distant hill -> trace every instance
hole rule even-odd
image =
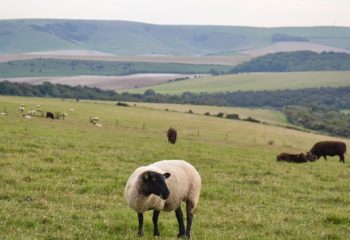
[[[350,71],[350,54],[343,53],[327,52],[317,53],[310,51],[299,51],[295,52],[284,52],[269,54],[262,56],[256,58],[244,63],[236,65],[232,71],[233,73],[248,72],[282,72],[305,71]]]
[[[270,28],[219,26],[159,25],[122,21],[71,20],[56,20],[44,19],[38,20],[33,19],[29,20],[0,20],[0,53],[13,53],[47,51],[68,50],[83,50],[113,54],[124,55],[211,55],[239,54],[259,55],[259,49],[266,51],[266,47],[278,45],[278,50],[287,50],[297,45],[299,50],[310,50],[316,46],[317,51],[329,50],[340,51],[350,51],[350,27],[292,27]],[[277,47],[273,47],[271,51],[275,51]]]

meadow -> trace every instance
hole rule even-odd
[[[200,201],[194,215],[192,239],[347,239],[349,235],[350,169],[348,153],[345,164],[339,163],[337,156],[311,163],[295,164],[276,162],[275,156],[281,152],[306,152],[316,141],[336,138],[271,126],[192,114],[139,107],[118,107],[112,102],[63,100],[59,99],[8,97],[0,96],[0,110],[6,109],[8,116],[0,115],[0,205],[0,239],[137,239],[137,216],[127,205],[123,195],[126,181],[136,167],[163,159],[184,159],[195,165],[202,177],[202,189]],[[23,118],[17,110],[22,102],[27,110],[35,109],[37,104],[47,111],[68,112],[68,116],[63,120],[52,120],[36,117],[29,119]],[[159,219],[161,239],[176,239],[177,225],[175,214],[162,212]],[[165,135],[169,125],[178,129],[178,141],[175,146],[168,144]],[[152,239],[151,212],[145,214],[145,239]],[[103,127],[97,128],[89,122],[89,116],[98,116]],[[349,147],[350,141],[342,139]],[[75,112],[67,111],[73,107]]]
[[[350,86],[350,71],[331,71],[323,72],[300,72],[278,73],[251,73],[228,75],[223,75],[189,80],[191,81],[181,81],[166,83],[150,87],[158,93],[176,94],[180,94],[187,91],[195,93],[206,92],[246,91],[272,90],[287,89],[296,89],[322,87],[335,87]],[[142,93],[149,88],[147,88],[129,89],[130,92]]]

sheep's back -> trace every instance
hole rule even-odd
[[[195,168],[190,164],[185,161],[181,160],[164,160],[149,165],[161,169],[164,173],[168,171],[171,175],[166,181],[170,194],[168,198],[165,202],[164,209],[162,210],[168,211],[172,211],[178,208],[182,201],[190,200],[194,205],[196,207],[199,197],[201,185],[201,179],[199,174]]]

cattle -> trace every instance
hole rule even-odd
[[[177,132],[174,128],[170,127],[167,132],[168,143],[169,142],[173,144],[175,144],[177,139]]]
[[[47,112],[46,114],[46,118],[49,118],[54,119],[54,114],[51,112]]]
[[[278,161],[282,161],[298,163],[304,163],[309,161],[313,161],[311,159],[307,158],[305,154],[304,153],[296,154],[284,153],[280,153],[282,154],[277,155],[276,160]]]
[[[339,161],[345,163],[345,159],[344,155],[346,151],[346,145],[344,142],[338,141],[323,141],[321,142],[317,142],[311,149],[307,154],[308,157],[312,157],[314,155],[318,159],[323,156],[325,160],[327,160],[327,156],[339,156]]]

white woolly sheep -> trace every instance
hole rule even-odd
[[[25,109],[24,106],[22,106],[17,109],[22,113],[23,113]]]
[[[74,109],[72,108],[68,110],[71,112],[74,112]]]
[[[102,127],[102,124],[98,123],[94,123],[95,126],[98,127]]]
[[[190,233],[193,216],[193,211],[198,203],[201,186],[201,177],[195,168],[190,164],[182,160],[165,160],[137,168],[128,179],[125,189],[125,194],[128,205],[137,212],[139,224],[138,231],[139,236],[143,236],[143,213],[148,210],[153,209],[154,236],[159,236],[158,219],[160,211],[175,211],[179,229],[178,237],[183,237],[190,238]],[[182,201],[186,202],[187,224],[186,231],[184,224],[182,211],[180,206]]]

